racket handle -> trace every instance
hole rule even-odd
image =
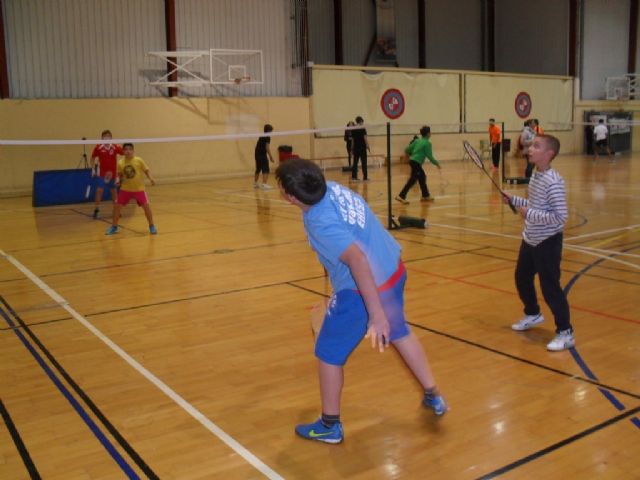
[[[518,212],[517,208],[515,207],[510,198],[510,197],[503,192],[501,192],[501,193],[503,197],[506,201],[508,205],[514,214],[517,214]]]

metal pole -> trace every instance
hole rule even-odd
[[[504,150],[505,140],[505,126],[504,122],[501,122],[501,129],[502,127],[501,134],[501,169],[502,181],[504,184],[505,174],[505,154]]]
[[[387,179],[388,201],[388,229],[392,229],[394,226],[392,215],[392,196],[391,173],[391,131],[390,122],[387,122],[386,126],[387,146],[387,155],[386,159],[387,167]]]

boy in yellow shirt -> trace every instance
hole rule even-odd
[[[118,232],[118,224],[122,207],[127,205],[130,200],[134,199],[143,209],[149,225],[149,230],[151,234],[157,234],[157,230],[154,224],[152,215],[145,189],[143,173],[150,180],[151,185],[155,185],[155,181],[151,175],[149,169],[143,159],[135,155],[134,151],[134,147],[132,143],[123,144],[124,159],[118,160],[116,183],[120,183],[120,189],[114,207],[112,225],[106,230],[106,235],[112,235]]]

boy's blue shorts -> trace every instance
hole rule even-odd
[[[333,294],[329,301],[323,323],[316,342],[315,349],[316,357],[328,364],[341,366],[345,364],[347,359],[360,342],[366,333],[368,325],[368,314],[362,296],[355,290],[343,290]],[[379,289],[382,305],[390,325],[390,342],[406,337],[410,332],[404,313],[404,288],[407,276],[404,267],[401,263],[398,274],[392,277],[394,281],[392,285],[385,284]]]
[[[108,178],[106,177],[97,176],[96,181],[96,188],[111,189],[115,188],[115,178],[110,176]]]

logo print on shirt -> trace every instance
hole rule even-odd
[[[330,198],[337,203],[343,220],[351,225],[357,224],[360,228],[364,228],[366,223],[365,218],[365,205],[361,198],[355,196],[348,190],[343,188],[336,184],[336,185],[331,186],[331,191]]]
[[[130,165],[126,165],[123,170],[125,178],[130,179],[134,178],[136,176],[136,172],[134,167]]]

